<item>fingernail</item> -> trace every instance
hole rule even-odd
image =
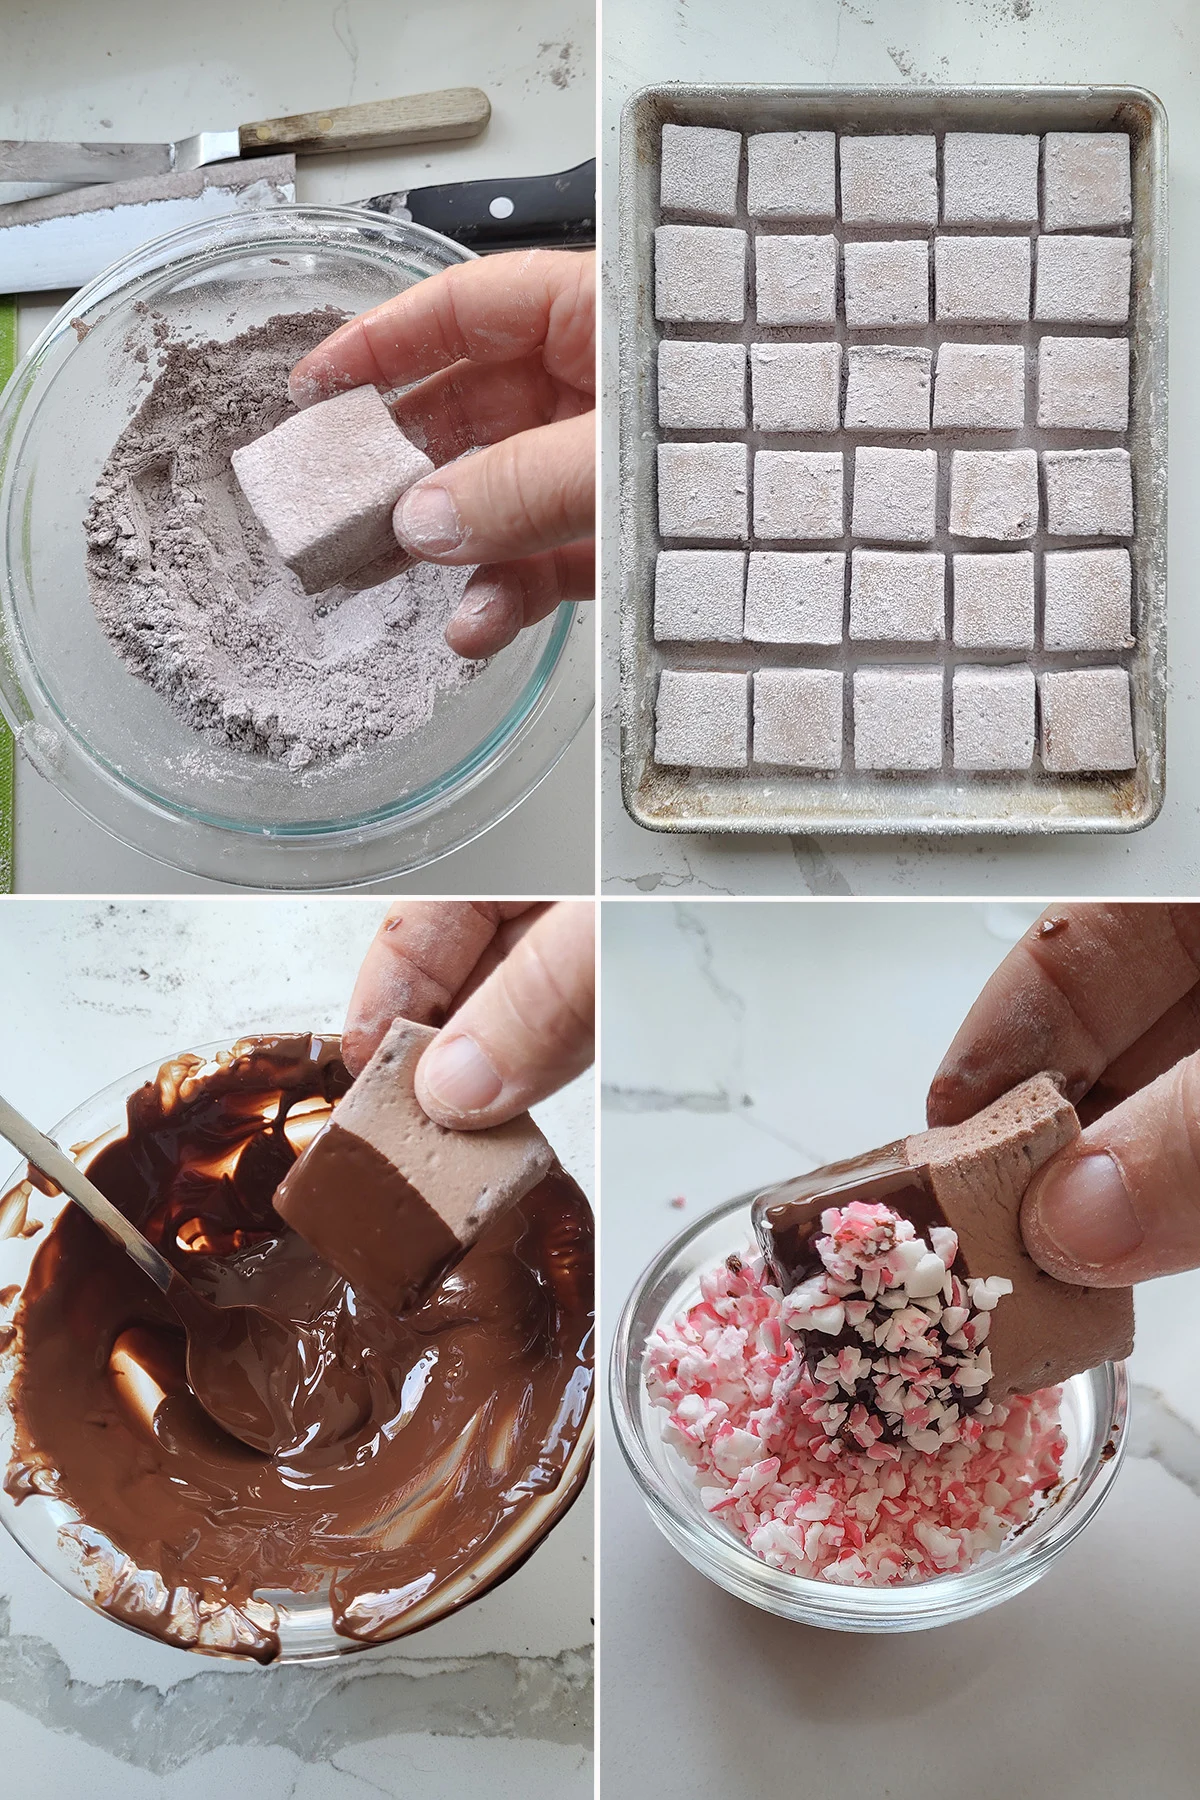
[[[1026,1199],[1026,1230],[1033,1229],[1068,1263],[1099,1268],[1119,1261],[1139,1248],[1144,1236],[1116,1159],[1106,1153],[1092,1153],[1049,1168]]]
[[[441,485],[427,485],[423,482],[415,485],[400,497],[393,512],[393,527],[397,537],[404,546],[420,554],[433,555],[449,552],[459,547],[465,535],[450,493]]]
[[[456,1036],[438,1043],[422,1060],[420,1074],[424,1097],[449,1113],[464,1115],[480,1111],[496,1100],[503,1086],[502,1079],[476,1042],[468,1036]]]

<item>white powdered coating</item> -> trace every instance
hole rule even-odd
[[[1131,239],[1118,237],[1058,236],[1045,235],[1039,238],[1034,318],[1050,322],[1086,322],[1120,324],[1128,320],[1131,282]]]
[[[1042,453],[1047,499],[1047,529],[1053,536],[1132,536],[1134,521],[1131,462],[1127,452],[1119,449],[1098,450],[1050,451]]]
[[[1135,765],[1129,677],[1120,667],[1048,672],[1041,676],[1042,754],[1046,769],[1058,773],[1128,770]]]
[[[936,532],[937,452],[930,450],[907,450],[860,446],[854,453],[852,531],[856,538],[889,542],[931,542]]]
[[[936,225],[938,216],[938,192],[936,168],[936,139],[931,136],[886,135],[857,137],[844,135],[840,141],[842,217],[848,224],[883,225],[894,223]]]
[[[1043,224],[1046,230],[1118,226],[1131,222],[1130,139],[1125,133],[1079,133],[1049,132],[1045,137],[1043,186],[1044,194]]]
[[[654,630],[656,641],[687,641],[736,642],[742,639],[746,555],[742,550],[667,551],[660,552],[656,560]]]
[[[1039,520],[1037,457],[1033,450],[1001,451],[954,451],[951,457],[950,532],[958,537],[1007,541],[1028,540],[1035,535]]]
[[[1028,769],[1032,763],[1035,741],[1035,678],[1028,667],[963,667],[954,670],[952,692],[954,765],[955,769],[1010,772]]]
[[[930,430],[931,352],[928,348],[887,345],[850,345],[847,350],[848,374],[844,418],[845,429],[909,432]]]
[[[660,205],[664,209],[729,219],[735,215],[742,134],[727,129],[666,124],[662,127]]]
[[[1035,599],[1033,553],[1029,551],[953,555],[953,640],[958,647],[977,649],[1032,649],[1034,642]]]
[[[746,423],[746,349],[742,343],[711,343],[680,339],[663,339],[658,349],[658,422],[662,429],[743,429]]]
[[[655,317],[666,322],[741,323],[745,314],[747,234],[740,229],[683,225],[663,225],[655,230]]]
[[[1020,322],[1030,318],[1031,260],[1030,240],[1024,236],[998,237],[937,235],[934,246],[935,305],[938,320],[986,323]]]
[[[1039,426],[1044,428],[1121,431],[1127,429],[1129,410],[1129,345],[1128,338],[1064,337],[1042,337],[1039,348],[1037,381]]]
[[[803,669],[758,670],[753,679],[754,759],[758,763],[813,770],[836,770],[842,762],[843,722],[843,676],[839,671]]]
[[[933,428],[947,428],[1012,430],[1023,426],[1025,419],[1025,353],[1022,345],[942,343],[937,352],[933,406]]]
[[[743,636],[753,642],[810,645],[835,645],[841,642],[844,606],[845,556],[843,552],[750,552],[747,577]]]
[[[1128,549],[1117,548],[1048,551],[1044,560],[1044,642],[1048,650],[1123,649],[1132,645],[1131,624],[1132,571]]]
[[[901,552],[855,549],[852,555],[849,630],[851,641],[910,642],[939,642],[945,637],[945,556],[937,552]]]
[[[754,532],[757,537],[768,540],[824,540],[843,536],[844,526],[843,458],[841,452],[757,451],[754,461]]]
[[[742,673],[663,671],[660,678],[656,711],[655,760],[662,765],[720,769],[745,768],[749,758],[748,677]]]
[[[658,505],[660,534],[665,537],[744,541],[748,534],[748,451],[743,443],[673,443],[658,446]]]
[[[943,148],[943,219],[948,223],[980,224],[1034,224],[1038,218],[1038,173],[1040,142],[1037,135],[947,132]]]
[[[835,134],[831,132],[777,132],[752,134],[747,139],[748,183],[748,212],[752,218],[832,220],[835,215]]]
[[[837,343],[756,343],[751,346],[751,378],[754,428],[765,432],[830,432],[838,429],[841,373],[841,349]]]
[[[943,727],[942,722],[943,680],[941,669],[906,666],[862,668],[853,674],[854,742],[855,765],[861,769],[885,771],[921,771],[939,768],[942,761]]]
[[[879,327],[927,323],[929,316],[929,252],[925,239],[884,242],[846,242],[843,251],[845,320],[850,327]]]
[[[831,236],[755,235],[756,316],[761,325],[834,325],[836,314],[837,239]]]
[[[165,321],[154,325],[162,365],[136,414],[117,441],[94,491],[85,524],[89,589],[99,623],[124,661],[198,731],[212,731],[239,750],[278,759],[296,770],[408,735],[428,719],[438,694],[462,687],[481,666],[461,661],[442,637],[471,571],[420,564],[362,593],[333,588],[310,599],[267,542],[233,476],[229,457],[293,415],[286,382],[290,367],[344,319],[327,310],[276,317],[224,343],[171,340]]]

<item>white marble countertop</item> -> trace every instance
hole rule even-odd
[[[52,10],[21,8],[6,19],[0,75],[0,138],[157,140],[305,110],[458,85],[481,85],[493,101],[492,122],[478,140],[300,159],[296,198],[309,203],[353,203],[371,194],[461,179],[548,172],[572,166],[595,153],[594,8],[587,0],[449,0],[437,7],[397,7],[392,0],[292,0],[284,7],[206,0],[202,6],[144,5],[135,0],[57,0]],[[396,893],[573,894],[594,891],[595,726],[588,720],[540,788],[485,836],[416,874],[365,884],[361,891]],[[35,893],[209,893],[228,885],[175,871],[122,844],[79,813],[20,758],[17,779],[15,868],[17,891]],[[20,308],[19,349],[23,354],[66,298],[60,293]]]
[[[1043,1800],[1192,1799],[1200,1746],[1194,1687],[1200,1595],[1200,1274],[1185,1274],[1138,1291],[1132,1449],[1105,1505],[1084,1534],[1035,1588],[973,1621],[920,1634],[862,1638],[791,1625],[733,1599],[689,1567],[653,1526],[606,1424],[602,1455],[601,1604],[601,1755],[606,1793],[777,1793],[812,1800],[837,1792],[862,1800]],[[811,905],[635,902],[604,907],[602,1311],[607,1335],[642,1269],[672,1236],[727,1196],[892,1139],[923,1124],[925,1086],[980,985],[1038,909],[1020,904]]]
[[[591,1795],[593,1528],[590,1487],[524,1568],[481,1601],[424,1634],[327,1663],[262,1669],[188,1654],[125,1630],[61,1592],[0,1530],[0,1790],[51,1800],[209,1800],[215,1795],[253,1791],[257,1800],[352,1800],[368,1794],[450,1800],[480,1784],[492,1800],[580,1800]],[[0,1048],[0,1091],[44,1129],[118,1075],[176,1050],[262,1028],[338,1030],[358,962],[385,909],[373,900],[182,900],[147,904],[79,900],[47,904],[17,898],[0,904],[0,968],[4,970],[6,1034]],[[537,1111],[568,1167],[591,1192],[593,1085],[589,1075]],[[0,1177],[16,1162],[0,1144]]]
[[[1158,822],[1134,836],[882,838],[654,833],[633,824],[620,801],[617,755],[616,406],[605,409],[606,624],[602,689],[602,873],[607,892],[636,893],[1027,895],[1042,892],[1142,896],[1193,892],[1200,877],[1200,707],[1200,615],[1192,602],[1200,544],[1200,522],[1192,498],[1200,468],[1200,365],[1193,324],[1200,302],[1200,114],[1194,101],[1200,51],[1200,8],[1191,0],[1162,0],[1140,7],[1123,0],[778,0],[760,0],[750,12],[721,0],[686,0],[671,7],[605,0],[603,27],[606,286],[605,387],[616,396],[615,240],[619,112],[629,94],[648,84],[675,81],[862,84],[1121,83],[1148,87],[1164,101],[1169,120],[1171,237],[1170,674],[1167,799]]]

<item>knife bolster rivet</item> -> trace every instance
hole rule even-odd
[[[506,219],[512,216],[515,209],[514,201],[509,197],[502,195],[493,198],[489,204],[489,214],[496,219]]]
[[[269,126],[265,125],[259,125],[255,127],[255,135],[259,142],[265,142],[270,141],[271,135],[271,130]]]
[[[317,121],[319,130],[324,131],[331,130],[333,123],[332,116],[323,115]]]

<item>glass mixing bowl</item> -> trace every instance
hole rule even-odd
[[[124,665],[97,623],[88,595],[82,523],[92,488],[117,438],[144,397],[143,367],[125,348],[129,334],[146,337],[145,305],[164,315],[176,331],[225,340],[277,314],[327,306],[357,314],[474,253],[419,226],[352,209],[296,205],[209,221],[163,236],[110,267],[64,306],[20,364],[0,401],[0,707],[29,759],[70,801],[125,842],[172,866],[239,885],[296,889],[343,886],[418,868],[470,841],[509,813],[548,773],[590,712],[594,690],[590,609],[564,605],[496,656],[464,689],[440,695],[427,722],[399,742],[302,772],[202,737]]]
[[[405,1613],[404,1637],[438,1622],[513,1574],[569,1509],[583,1488],[590,1467],[594,1438],[594,1412],[590,1395],[579,1435],[558,1485],[539,1496],[477,1560]],[[95,1603],[73,1539],[61,1536],[61,1527],[73,1525],[79,1516],[64,1502],[35,1494],[17,1504],[0,1485],[0,1521],[23,1550],[58,1586],[122,1629],[137,1629]],[[162,1057],[117,1080],[69,1113],[50,1133],[86,1170],[98,1152],[125,1132],[125,1103],[135,1088],[157,1077]],[[336,1632],[326,1593],[296,1594],[274,1591],[265,1596],[277,1615],[281,1663],[330,1658],[372,1647]],[[0,1292],[15,1291],[0,1307],[0,1348],[4,1343],[3,1326],[20,1305],[19,1296],[38,1249],[69,1199],[49,1199],[36,1192],[30,1197],[30,1220],[0,1217]],[[10,1460],[14,1421],[5,1399],[11,1368],[0,1354],[0,1479]],[[200,1046],[188,1053],[210,1060],[233,1040]],[[22,1162],[0,1186],[0,1197],[14,1188],[24,1172]],[[202,1645],[198,1654],[222,1655],[221,1649]]]
[[[1124,1365],[1105,1364],[1073,1379],[1064,1387],[1061,1414],[1067,1441],[1062,1481],[1054,1496],[1000,1547],[964,1572],[895,1588],[843,1586],[772,1569],[702,1506],[691,1468],[662,1439],[666,1413],[650,1404],[642,1375],[643,1353],[652,1331],[700,1300],[700,1276],[732,1254],[743,1254],[754,1240],[749,1215],[754,1193],[739,1196],[706,1215],[670,1243],[640,1278],[619,1319],[611,1359],[610,1398],[619,1444],[656,1525],[690,1564],[731,1594],[763,1610],[809,1625],[860,1633],[904,1632],[955,1622],[991,1608],[1029,1587],[1083,1530],[1107,1494],[1124,1454],[1127,1424],[1127,1387]]]

